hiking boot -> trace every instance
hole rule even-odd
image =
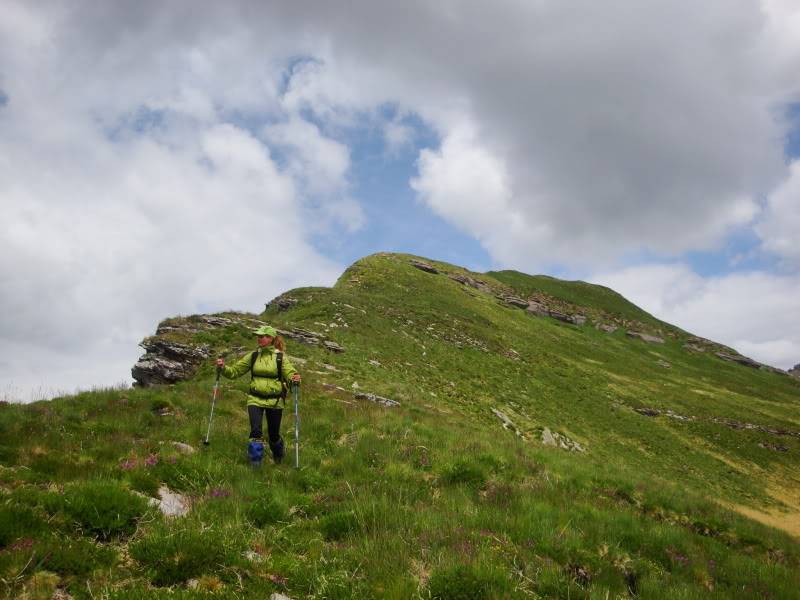
[[[248,458],[252,466],[260,466],[264,455],[264,444],[262,440],[256,439],[251,439],[248,444],[247,451]]]
[[[280,464],[285,454],[285,451],[283,439],[281,438],[275,443],[270,443],[270,448],[272,453],[272,457],[275,464]]]

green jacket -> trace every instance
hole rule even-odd
[[[282,387],[277,370],[276,348],[269,346],[258,350],[259,354],[253,366],[253,376],[250,384],[247,405],[272,408],[284,406],[281,397]],[[223,367],[222,374],[229,379],[235,379],[250,371],[252,351],[248,353],[231,365]],[[291,378],[297,371],[284,353],[282,363],[283,379],[288,387]]]

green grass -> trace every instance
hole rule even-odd
[[[223,384],[209,447],[203,447],[213,380],[213,364],[203,365],[192,380],[163,388],[97,391],[24,406],[0,405],[0,593],[12,598],[59,586],[77,597],[113,598],[266,597],[277,591],[295,598],[794,598],[800,579],[800,547],[796,538],[725,508],[738,505],[779,515],[781,499],[798,490],[798,438],[729,428],[713,419],[725,418],[797,431],[800,386],[788,378],[685,352],[678,335],[659,346],[533,316],[501,304],[493,296],[408,266],[406,255],[377,255],[360,260],[331,288],[305,288],[288,293],[300,301],[293,309],[258,316],[283,329],[299,327],[321,332],[347,349],[342,355],[289,341],[289,355],[303,360],[301,470],[292,469],[293,447],[288,444],[286,464],[253,470],[245,463],[247,378]],[[240,324],[194,333],[169,332],[175,341],[206,344],[233,359],[253,346],[246,327]],[[554,282],[542,293],[645,323],[612,294]],[[171,520],[144,506],[162,484],[189,496],[192,508],[188,516]],[[355,381],[360,389],[397,399],[402,405],[389,410],[323,386],[329,383],[350,390]],[[571,453],[540,444],[543,427],[579,442],[587,452]],[[692,421],[643,416],[632,409],[650,407],[696,417]],[[500,291],[515,283],[499,274],[471,274]],[[499,408],[513,420],[524,439],[503,428],[490,409]],[[181,454],[171,442],[186,442],[198,448],[194,455]],[[293,420],[287,410],[282,431],[289,444]],[[764,441],[780,442],[787,453],[762,448]],[[466,273],[463,269],[436,262],[445,272]],[[160,416],[152,409],[170,406],[172,415]],[[257,317],[225,312],[233,320]]]

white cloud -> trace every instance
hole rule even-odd
[[[759,361],[786,369],[800,362],[800,331],[790,325],[800,322],[800,277],[775,275],[759,272],[746,272],[717,277],[701,278],[685,264],[634,267],[595,275],[590,280],[610,287],[655,316],[693,333],[726,344]]]
[[[298,174],[279,168],[266,146],[247,129],[226,121],[226,111],[281,111],[275,85],[281,72],[254,68],[246,85],[237,82],[236,64],[245,45],[228,38],[209,42],[214,50],[202,50],[176,43],[173,48],[157,33],[158,23],[138,23],[138,35],[104,38],[102,32],[71,29],[77,25],[64,16],[35,13],[20,5],[12,5],[33,33],[3,38],[0,61],[7,104],[0,108],[0,193],[3,214],[0,259],[3,287],[0,308],[5,317],[0,324],[0,392],[27,398],[82,386],[115,384],[129,379],[130,368],[141,351],[136,346],[165,316],[231,308],[258,311],[272,296],[297,285],[332,284],[343,268],[313,250],[308,222],[331,207],[306,204]],[[154,56],[142,52],[142,42],[150,37],[155,46],[170,49]],[[93,70],[79,68],[88,57],[98,61]],[[336,176],[342,177],[348,165],[345,160]]]
[[[4,314],[15,315],[0,326],[0,347],[5,355],[43,327],[51,332],[43,347],[54,352],[136,341],[164,316],[205,306],[246,308],[293,284],[330,282],[339,270],[309,245],[309,233],[352,232],[365,224],[363,211],[350,195],[350,154],[342,133],[365,120],[382,128],[390,149],[406,142],[408,130],[379,116],[381,106],[392,105],[398,114],[417,114],[442,138],[441,148],[421,151],[413,185],[423,203],[482,242],[497,263],[531,270],[540,264],[599,264],[644,248],[666,254],[716,246],[730,229],[752,222],[758,203],[788,176],[782,146],[787,124],[775,115],[798,95],[798,10],[786,0],[711,0],[700,9],[688,0],[541,2],[462,3],[458,6],[414,0],[402,4],[356,0],[346,12],[326,1],[258,4],[175,2],[35,4],[8,0],[0,24],[0,88],[8,101],[0,109],[0,200],[4,216],[0,249]],[[792,178],[772,198],[759,230],[768,248],[796,261],[790,240],[794,215]],[[268,282],[253,276],[254,248],[277,247]],[[765,344],[775,340],[747,335],[740,339]]]
[[[763,248],[783,258],[789,266],[800,269],[800,160],[792,162],[789,176],[773,194],[769,197],[768,204],[762,220],[755,229],[763,240]]]

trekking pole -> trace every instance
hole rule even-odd
[[[208,425],[207,433],[203,444],[207,446],[210,444],[209,439],[213,417],[215,404],[218,392],[220,375],[221,373],[221,367],[217,367],[216,374],[216,378],[213,390],[212,402],[210,415]]]
[[[299,401],[299,385],[295,382],[293,382],[293,395],[294,399],[295,421],[295,468],[299,470],[299,407],[298,409]]]

